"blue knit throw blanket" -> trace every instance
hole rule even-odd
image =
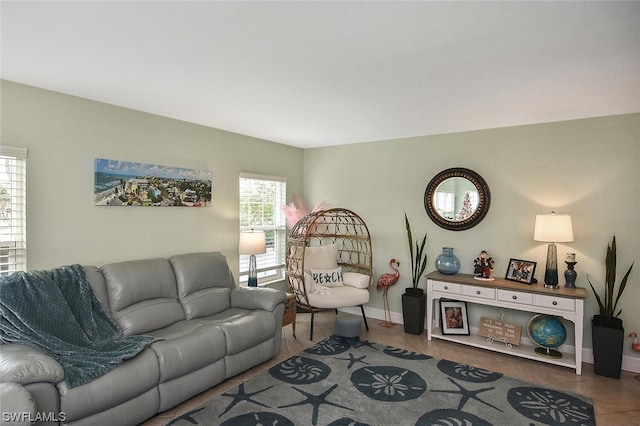
[[[66,384],[72,388],[89,382],[104,375],[114,369],[125,360],[134,357],[153,341],[153,337],[140,335],[122,336],[119,328],[108,316],[93,291],[80,264],[43,271],[18,272],[0,279],[0,339],[5,343],[22,343],[33,347],[57,360],[63,366]]]

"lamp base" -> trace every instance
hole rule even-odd
[[[252,254],[249,259],[248,281],[248,286],[251,287],[257,287],[257,273],[256,256]]]
[[[557,249],[555,243],[550,243],[548,246],[545,275],[544,280],[545,284],[545,288],[558,289],[557,257]]]

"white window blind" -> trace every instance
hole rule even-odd
[[[239,180],[240,218],[240,231],[246,231],[251,229],[264,231],[266,236],[266,254],[256,255],[259,284],[280,279],[284,279],[284,269],[286,238],[286,227],[285,216],[282,208],[286,203],[286,179],[281,177],[246,174],[242,173]],[[239,255],[240,282],[246,282],[249,264],[249,255]]]
[[[0,276],[6,276],[13,272],[26,270],[26,166],[27,150],[23,148],[18,148],[6,146],[0,146]]]

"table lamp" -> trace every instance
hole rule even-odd
[[[549,242],[547,254],[546,266],[544,282],[546,288],[558,288],[557,253],[555,242],[570,242],[574,241],[571,216],[566,214],[557,214],[553,211],[549,214],[544,214],[536,215],[534,234],[534,241]]]
[[[266,252],[266,239],[264,231],[256,231],[252,230],[250,231],[244,231],[240,232],[239,243],[239,253],[245,255],[250,255],[249,261],[248,280],[248,287],[257,287],[257,273],[256,254],[262,254]]]

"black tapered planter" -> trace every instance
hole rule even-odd
[[[622,320],[617,318],[607,321],[602,320],[599,315],[594,315],[592,322],[592,333],[594,364],[595,373],[599,375],[619,379],[621,374],[621,368],[623,352],[624,338],[624,330]]]
[[[426,296],[423,290],[418,288],[406,288],[406,292],[402,296],[402,302],[404,326],[404,332],[411,334],[420,335],[424,330],[426,303]]]

